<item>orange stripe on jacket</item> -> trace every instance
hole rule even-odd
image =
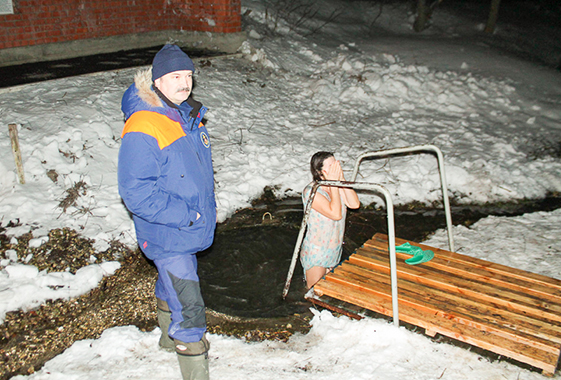
[[[180,138],[186,136],[180,124],[171,120],[165,116],[155,112],[147,111],[139,111],[132,114],[126,122],[122,134],[123,138],[128,132],[140,132],[153,137],[156,139],[161,150],[170,145]]]

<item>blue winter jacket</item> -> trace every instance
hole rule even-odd
[[[150,69],[137,73],[134,84],[129,87],[123,96],[122,107],[126,120],[119,154],[118,173],[119,192],[126,206],[133,216],[138,243],[147,257],[154,260],[184,254],[193,254],[209,247],[213,241],[216,222],[216,209],[213,170],[208,132],[201,121],[206,111],[206,107],[201,107],[198,115],[189,116],[193,108],[185,101],[181,106],[173,107],[163,102],[152,87]]]

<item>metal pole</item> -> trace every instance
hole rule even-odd
[[[388,233],[390,264],[390,270],[392,294],[392,311],[394,325],[399,326],[398,294],[396,253],[395,244],[394,208],[390,192],[381,185],[370,183],[357,183],[356,179],[361,161],[365,158],[394,155],[404,153],[420,151],[432,151],[436,153],[440,177],[443,201],[445,211],[450,251],[454,252],[454,244],[452,232],[452,221],[446,182],[443,154],[439,148],[433,145],[424,145],[420,146],[398,148],[372,152],[368,152],[360,155],[355,164],[350,182],[333,181],[320,181],[314,185],[304,211],[304,216],[296,245],[294,250],[290,269],[287,278],[283,292],[283,299],[287,295],[300,249],[302,242],[313,200],[319,186],[330,186],[345,187],[361,190],[377,190],[383,194],[385,198],[387,209]]]
[[[285,299],[288,293],[291,282],[296,264],[301,246],[306,228],[307,222],[310,212],[312,203],[318,188],[319,188],[319,183],[315,183],[312,188],[311,192],[304,211],[304,216],[301,225],[298,237],[297,242],[294,249],[292,258],[291,263],[287,277],[283,291],[282,297]]]
[[[297,242],[294,250],[291,264],[283,292],[283,298],[285,298],[288,292],[302,242],[313,199],[319,186],[333,186],[357,189],[358,190],[377,190],[383,194],[385,198],[387,209],[388,232],[390,263],[390,270],[392,294],[392,312],[394,325],[399,326],[398,293],[396,261],[395,238],[394,215],[393,204],[390,192],[381,185],[370,183],[360,183],[344,181],[318,181],[314,186],[311,193],[305,208],[303,221],[300,230]]]
[[[454,242],[452,232],[452,221],[448,195],[446,181],[443,155],[440,149],[433,145],[423,145],[419,146],[398,148],[371,152],[367,152],[359,156],[355,164],[351,178],[351,181],[356,181],[360,164],[364,158],[386,156],[419,151],[431,151],[436,152],[440,177],[443,201],[446,219],[449,245],[449,250],[453,252],[455,251]]]

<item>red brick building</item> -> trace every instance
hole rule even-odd
[[[0,66],[25,62],[66,58],[131,49],[149,47],[173,41],[182,46],[190,46],[227,52],[235,51],[245,38],[241,30],[241,0],[0,0]]]

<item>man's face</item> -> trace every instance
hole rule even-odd
[[[187,99],[191,93],[193,80],[192,77],[193,72],[190,70],[181,70],[168,73],[154,81],[155,86],[171,101],[176,104],[179,105]]]

